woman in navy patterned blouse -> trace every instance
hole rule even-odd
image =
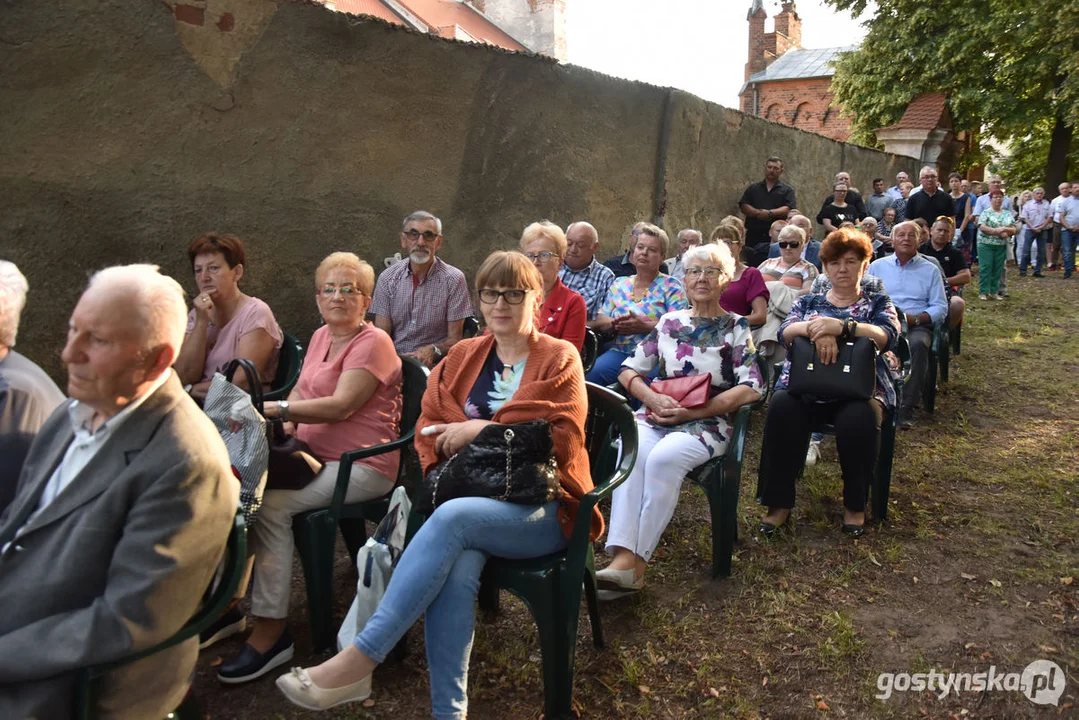
[[[844,508],[843,531],[854,538],[864,534],[865,506],[878,451],[880,429],[885,411],[895,412],[896,390],[884,356],[877,354],[875,397],[868,400],[822,399],[811,401],[787,391],[790,361],[786,360],[770,404],[763,437],[759,473],[762,503],[768,508],[759,529],[768,536],[789,519],[795,498],[794,486],[804,461],[812,427],[828,422],[834,425],[844,484]],[[870,238],[859,231],[841,228],[827,235],[819,254],[832,287],[824,294],[810,294],[798,298],[779,331],[779,340],[788,349],[796,337],[808,337],[815,345],[823,363],[834,362],[838,352],[837,341],[847,319],[855,320],[854,336],[871,338],[881,352],[892,350],[901,331],[896,311],[888,295],[864,292],[860,282],[873,253]],[[801,452],[792,452],[790,448],[801,448]]]

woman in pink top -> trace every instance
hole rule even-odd
[[[207,233],[192,241],[188,252],[199,293],[195,298],[188,319],[187,335],[174,367],[182,382],[187,385],[192,396],[201,401],[205,396],[215,372],[222,371],[231,360],[244,357],[254,363],[264,383],[271,382],[276,372],[283,335],[267,303],[241,292],[238,285],[244,273],[245,253],[242,241],[236,235]],[[243,388],[247,380],[242,373],[237,373],[235,383]]]
[[[333,497],[341,453],[387,442],[398,438],[401,407],[402,363],[388,334],[364,320],[376,282],[372,267],[352,253],[336,252],[324,259],[316,271],[316,301],[325,324],[313,334],[296,387],[286,400],[265,406],[265,416],[286,420],[286,430],[307,443],[313,454],[325,463],[324,469],[302,490],[267,490],[252,536],[256,565],[250,613],[255,617],[254,629],[240,653],[219,666],[218,680],[232,684],[250,681],[291,659],[294,647],[286,626],[293,560],[292,515],[329,505]],[[381,496],[393,489],[399,466],[397,451],[357,461],[353,466],[345,502],[353,503]],[[218,624],[242,629],[243,617],[233,608]]]

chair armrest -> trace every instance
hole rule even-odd
[[[399,438],[395,440],[365,448],[343,452],[341,456],[333,497],[330,506],[330,515],[335,523],[338,519],[346,496],[351,475],[351,467],[356,461],[407,447],[414,441],[414,430],[410,430]]]
[[[742,406],[734,413],[732,435],[723,459],[724,467],[724,472],[727,477],[733,477],[743,461],[745,440],[750,416],[753,410],[762,404],[763,399]]]

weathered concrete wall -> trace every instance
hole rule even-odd
[[[0,220],[0,256],[17,262],[32,284],[18,347],[59,376],[59,351],[69,313],[90,272],[110,264],[152,260],[191,288],[185,245],[205,229],[236,232],[249,248],[245,290],[270,302],[282,324],[306,341],[318,320],[312,296],[312,270],[325,254],[343,248],[376,262],[399,249],[398,224],[407,212],[423,207],[444,218],[446,260],[471,272],[492,248],[514,245],[523,225],[543,216],[561,224],[587,217],[600,229],[604,254],[613,254],[634,221],[652,216],[666,89],[615,79],[547,60],[431,38],[309,4],[263,0],[191,0],[183,6],[147,0],[5,0],[0,9],[0,195],[6,200]],[[674,91],[666,166],[666,227],[698,226],[706,231],[734,208],[744,185],[761,177],[764,157],[780,154],[804,209],[814,215],[835,171],[845,167],[864,188],[875,173],[889,178],[900,168],[914,173],[914,160],[849,146],[728,110]]]

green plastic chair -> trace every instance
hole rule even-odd
[[[399,439],[371,447],[346,452],[342,454],[333,498],[329,506],[294,515],[292,527],[295,545],[305,573],[309,619],[314,649],[319,652],[332,649],[337,638],[333,612],[333,570],[336,535],[340,526],[352,558],[366,540],[365,520],[380,521],[389,509],[390,493],[380,498],[359,503],[345,504],[352,464],[356,461],[396,450],[410,450],[414,437],[414,426],[420,414],[421,403],[429,372],[419,361],[407,356],[400,356],[402,361],[402,408]],[[397,482],[415,488],[417,479],[409,475],[418,470],[418,464],[409,461],[403,451]]]
[[[926,411],[934,414],[938,374],[942,382],[947,382],[949,377],[949,357],[950,343],[947,316],[940,322],[935,324],[932,342],[928,354],[925,383],[923,389],[923,403]]]
[[[582,365],[586,374],[591,370],[599,353],[599,337],[595,331],[587,327],[584,343],[581,350]]]
[[[901,361],[903,372],[895,381],[897,399],[895,409],[886,415],[882,423],[879,453],[870,492],[871,518],[880,523],[887,519],[888,505],[894,458],[895,443],[899,414],[898,410],[902,405],[903,388],[910,379],[911,372],[909,343],[907,337],[901,333],[894,352]],[[813,431],[835,436],[834,425],[825,424],[812,429]],[[802,451],[802,458],[805,458],[808,448],[808,442]],[[761,491],[758,486],[758,498]]]
[[[740,408],[734,413],[732,435],[726,454],[722,456],[711,459],[689,473],[687,477],[704,491],[709,503],[712,531],[712,578],[730,577],[734,543],[737,539],[737,510],[740,492],[745,440],[750,416],[754,409],[764,404],[773,384],[771,378],[772,372],[767,360],[758,355],[758,365],[763,378],[765,393],[759,399]]]
[[[462,331],[462,338],[465,339],[473,338],[479,335],[481,331],[480,325],[478,319],[473,316],[465,318]]]
[[[242,513],[237,511],[228,540],[219,575],[220,580],[215,588],[211,583],[201,606],[187,623],[175,634],[158,644],[111,663],[86,668],[79,671],[75,689],[75,720],[91,720],[97,716],[96,709],[102,679],[108,673],[146,658],[196,636],[211,625],[223,614],[233,597],[245,571],[247,554],[247,529]],[[197,711],[193,695],[189,692],[179,707],[166,717],[170,719],[202,718],[202,714]]]
[[[285,331],[279,355],[276,374],[271,384],[271,389],[263,395],[264,402],[271,402],[286,399],[298,380],[304,355],[304,348],[297,338]]]
[[[571,717],[576,641],[578,631],[582,585],[586,597],[595,647],[604,647],[597,597],[593,545],[589,538],[593,508],[629,476],[637,457],[637,430],[633,414],[620,396],[601,386],[587,383],[589,405],[586,426],[586,443],[595,488],[581,498],[570,542],[565,551],[531,559],[513,560],[491,557],[486,564],[481,583],[481,607],[490,610],[497,607],[497,591],[503,588],[518,597],[526,604],[536,621],[541,648],[544,688],[544,717],[550,720]],[[619,440],[622,454],[616,467]]]

